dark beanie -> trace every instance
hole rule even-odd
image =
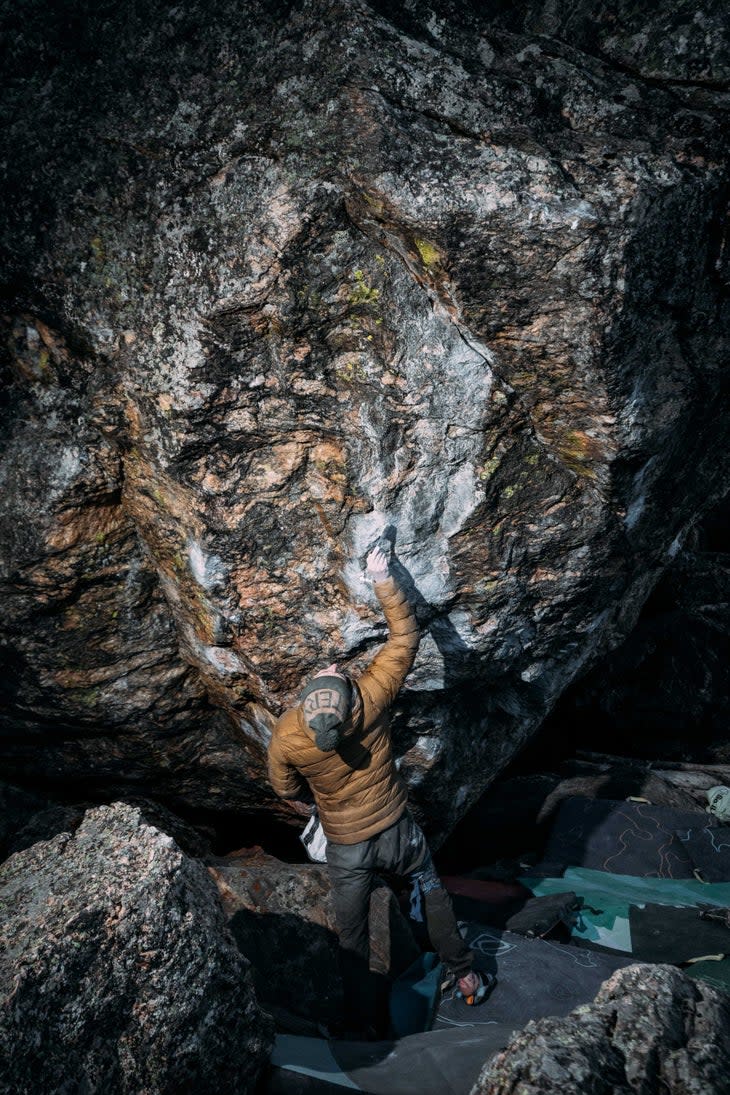
[[[337,748],[342,736],[343,720],[340,714],[331,710],[333,703],[333,692],[345,700],[345,708],[349,712],[352,694],[350,682],[338,676],[324,675],[315,678],[309,682],[302,692],[300,698],[304,713],[305,720],[315,733],[315,743],[321,751],[330,751]]]

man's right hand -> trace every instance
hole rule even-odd
[[[385,553],[380,547],[375,547],[369,554],[366,561],[366,574],[375,582],[382,581],[388,578],[389,574],[389,560]]]

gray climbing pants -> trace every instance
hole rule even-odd
[[[380,833],[362,842],[347,845],[328,842],[326,853],[339,936],[341,969],[345,993],[345,1009],[353,1025],[372,1023],[374,1002],[369,983],[369,903],[375,877],[381,871],[402,877],[417,885],[421,895],[426,928],[432,944],[448,971],[460,977],[472,968],[473,955],[460,934],[449,896],[437,875],[424,834],[407,808],[398,821]]]

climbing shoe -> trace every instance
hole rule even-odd
[[[455,996],[463,999],[464,1003],[470,1006],[480,1005],[486,998],[495,983],[494,975],[473,970],[457,981]]]

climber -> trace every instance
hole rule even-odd
[[[333,664],[318,672],[301,692],[298,705],[285,711],[274,727],[268,753],[269,776],[274,791],[301,812],[300,798],[309,784],[327,841],[326,853],[340,944],[339,951],[345,998],[345,1027],[352,1030],[377,1030],[374,981],[369,972],[369,899],[377,871],[402,876],[420,889],[428,934],[448,973],[442,989],[450,989],[471,1005],[483,1001],[491,984],[490,976],[472,969],[473,955],[459,933],[451,902],[436,873],[426,839],[407,806],[407,789],[395,766],[391,746],[388,711],[412,665],[419,642],[419,633],[414,611],[389,570],[389,542],[382,540],[367,556],[366,571],[385,614],[390,637],[361,676],[356,680]]]

